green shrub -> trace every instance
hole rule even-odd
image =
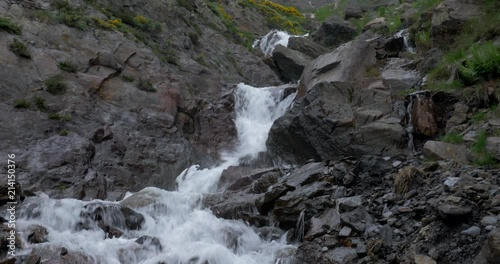
[[[417,47],[420,51],[424,51],[424,52],[428,50],[432,47],[431,38],[430,29],[426,29],[428,30],[423,30],[416,33],[415,38],[415,43]]]
[[[59,134],[61,136],[67,136],[69,133],[70,132],[66,129],[64,129],[60,131]]]
[[[486,112],[476,112],[478,113],[474,113],[471,118],[472,123],[478,123],[486,120]]]
[[[61,76],[60,75],[56,75],[56,76],[51,77],[44,82],[48,92],[54,95],[59,95],[64,94],[67,88],[66,84],[63,81]]]
[[[59,62],[58,64],[58,68],[63,71],[68,72],[74,73],[78,71],[78,66],[70,61],[65,61],[63,62]]]
[[[474,143],[471,147],[472,152],[474,153],[474,157],[475,159],[474,163],[479,166],[489,166],[497,164],[497,162],[491,154],[486,151],[487,138],[487,134],[484,130],[477,135],[477,136]]]
[[[442,141],[446,143],[459,144],[463,143],[463,136],[458,133],[454,131],[450,131],[452,132],[448,132],[442,139]]]
[[[123,75],[122,78],[123,81],[128,82],[134,82],[135,78],[134,80],[134,77],[126,75]]]
[[[0,29],[12,34],[21,35],[21,27],[17,25],[12,22],[7,18],[3,17],[0,16]]]
[[[53,6],[59,11],[56,17],[59,22],[64,24],[70,27],[74,27],[85,31],[88,27],[90,22],[87,18],[83,9],[81,8],[73,8],[69,1],[61,0],[53,0]]]
[[[137,87],[138,89],[149,92],[156,92],[156,89],[154,88],[152,83],[148,80],[139,79],[139,81]]]
[[[61,118],[61,116],[57,113],[49,113],[48,116],[49,119],[54,120],[60,120]]]
[[[144,31],[153,33],[157,33],[161,32],[162,28],[160,23],[151,20],[143,16],[137,16],[133,18],[133,23],[132,25]]]
[[[43,112],[45,112],[47,109],[47,107],[45,103],[45,99],[41,97],[37,97],[39,96],[35,97],[34,96],[35,107],[36,105],[37,109]]]
[[[31,58],[31,54],[27,46],[21,41],[17,39],[14,39],[12,43],[9,46],[10,51],[11,51],[18,56],[30,59]]]
[[[464,62],[458,65],[458,69],[461,77],[465,82],[471,84],[476,82],[480,80],[490,80],[494,78],[500,77],[500,47],[495,46],[491,40],[482,44],[475,44],[470,47],[469,52],[469,56],[466,57]]]
[[[193,5],[194,5],[194,1],[192,0],[176,0],[177,4],[182,7],[188,10],[188,11],[192,11],[194,10]]]
[[[28,109],[30,107],[30,103],[25,99],[18,99],[14,101],[14,107],[17,108],[23,108]]]

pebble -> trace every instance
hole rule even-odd
[[[498,221],[497,217],[493,216],[486,216],[482,218],[481,223],[484,227],[485,226],[495,225]]]
[[[346,226],[345,226],[340,230],[339,235],[339,237],[346,237],[350,236],[350,235],[352,231],[352,229]]]
[[[409,207],[402,206],[398,208],[398,211],[401,213],[409,213],[414,211]]]
[[[328,251],[328,247],[324,246],[326,247],[322,247],[321,251],[322,249],[322,252],[324,252]]]
[[[480,235],[481,231],[481,229],[477,226],[473,226],[461,232],[463,234],[469,235],[473,237],[476,237]]]

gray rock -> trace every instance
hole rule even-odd
[[[497,263],[500,258],[500,229],[496,229],[492,230],[488,235],[487,241],[486,246],[487,244],[487,251],[486,258],[489,264],[492,264]]]
[[[437,209],[438,210],[438,214],[445,222],[449,223],[453,223],[462,222],[466,221],[471,214],[472,212],[472,208],[468,206],[463,206],[445,203],[446,204],[439,205]]]
[[[305,67],[310,63],[312,59],[306,55],[298,51],[290,49],[279,44],[274,50],[272,56],[273,59],[283,80],[287,82],[295,82],[300,80],[302,74]]]
[[[38,225],[33,225],[28,228],[28,241],[33,244],[43,243],[48,241],[47,238],[48,234],[49,234],[47,229],[45,227]]]
[[[346,226],[344,226],[339,232],[338,236],[341,237],[346,237],[350,236],[350,235],[352,231],[352,229]]]
[[[337,199],[336,202],[339,208],[339,211],[342,212],[346,212],[351,211],[362,205],[362,197],[360,196],[352,196],[354,197],[349,197],[341,198]]]
[[[311,218],[311,223],[308,231],[304,237],[309,240],[316,236],[321,235],[327,232],[334,230],[338,231],[340,228],[340,214],[336,209],[332,208],[323,213],[321,216]]]
[[[481,221],[481,225],[485,226],[494,225],[498,222],[498,221],[497,217],[493,216],[487,216],[483,217]]]
[[[356,28],[348,22],[341,19],[339,17],[333,16],[325,21],[315,32],[311,34],[312,39],[321,45],[327,47],[334,48],[355,38],[357,34]]]
[[[328,49],[313,42],[310,38],[306,37],[291,37],[288,42],[288,48],[294,50],[298,51],[308,56],[313,59],[314,59],[323,54],[328,52]]]
[[[415,263],[416,264],[436,264],[437,262],[428,256],[422,255],[415,255],[414,259]]]
[[[327,258],[330,262],[328,263],[334,263],[338,264],[347,263],[351,263],[357,258],[357,254],[356,249],[352,248],[343,247],[339,247],[337,248],[336,248],[332,251],[325,253],[325,258]]]
[[[500,137],[489,137],[487,138],[486,149],[495,159],[500,160]]]
[[[454,110],[452,115],[450,119],[448,120],[447,125],[447,130],[448,130],[454,127],[463,123],[467,120],[467,116],[469,109],[467,105],[460,102],[454,105]]]
[[[373,223],[373,219],[363,207],[360,207],[350,212],[342,213],[340,217],[342,223],[350,227],[355,231],[358,233],[363,233],[368,225],[370,225]]]
[[[433,160],[453,160],[460,163],[465,164],[469,163],[469,160],[467,156],[467,151],[466,146],[440,142],[436,141],[427,141],[423,148],[423,152],[425,157]]]
[[[477,226],[473,226],[461,232],[463,234],[468,235],[474,237],[476,237],[480,235],[481,231],[481,229]]]

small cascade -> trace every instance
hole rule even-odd
[[[414,138],[413,133],[414,135],[413,118],[413,111],[415,102],[421,95],[422,94],[426,92],[427,91],[417,91],[410,94],[409,95],[409,101],[408,105],[406,109],[406,115],[408,116],[408,120],[407,124],[406,131],[408,135],[408,141],[407,145],[409,152],[410,150],[413,154],[415,151]]]
[[[305,210],[302,210],[297,220],[296,226],[294,234],[294,242],[302,242],[304,238],[305,234],[304,233],[304,222]]]
[[[404,29],[399,31],[393,36],[396,38],[403,38],[404,44],[404,50],[411,53],[416,53],[416,51],[415,47],[411,44],[409,36],[409,31],[408,29]]]
[[[253,48],[257,47],[261,49],[264,54],[270,56],[274,50],[277,45],[281,45],[287,47],[290,37],[304,37],[308,35],[308,34],[302,36],[298,35],[291,35],[286,32],[277,30],[273,30],[261,38],[254,41]]]
[[[212,168],[200,169],[196,164],[188,168],[177,178],[178,191],[166,191],[151,186],[133,194],[127,194],[124,200],[115,202],[97,200],[83,201],[72,199],[53,199],[43,194],[33,197],[26,198],[19,210],[16,226],[24,248],[17,254],[19,263],[23,263],[31,252],[41,252],[48,258],[55,258],[54,262],[59,262],[61,247],[66,252],[64,257],[74,256],[68,263],[145,264],[170,263],[184,264],[221,263],[244,264],[291,264],[296,246],[286,244],[286,234],[280,238],[266,239],[260,237],[256,230],[242,221],[221,219],[216,217],[209,209],[203,207],[201,202],[203,194],[215,191],[222,172],[227,167],[240,164],[241,160],[256,158],[260,152],[265,152],[268,133],[274,121],[286,112],[293,102],[295,94],[291,94],[284,99],[284,90],[275,87],[257,88],[240,83],[235,91],[236,124],[238,135],[238,143],[233,150],[222,154],[222,162]],[[37,226],[44,228],[47,242],[39,244],[29,242],[29,229]],[[302,239],[304,217],[302,213],[297,226]]]

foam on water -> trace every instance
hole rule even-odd
[[[266,151],[265,143],[269,131],[274,121],[286,112],[294,98],[294,94],[282,100],[282,92],[277,96],[268,88],[256,88],[243,84],[239,84],[235,93],[236,125],[238,133],[238,144],[233,151],[223,153],[222,163],[212,168],[201,169],[196,165],[185,170],[177,179],[178,191],[167,191],[152,187],[146,188],[135,194],[128,193],[123,203],[141,196],[140,201],[153,201],[135,209],[145,217],[145,223],[140,230],[124,231],[124,235],[120,238],[105,239],[105,233],[99,228],[85,230],[78,227],[84,206],[98,202],[109,206],[112,210],[121,202],[95,201],[86,202],[73,199],[56,200],[44,195],[28,198],[22,204],[23,209],[18,217],[17,226],[25,247],[18,255],[28,254],[34,249],[39,248],[43,251],[47,251],[47,247],[57,248],[64,247],[73,252],[79,252],[92,258],[93,263],[117,264],[122,263],[176,263],[243,264],[286,263],[280,256],[295,248],[291,245],[287,245],[283,236],[281,240],[263,240],[253,228],[240,221],[220,219],[214,216],[210,210],[202,208],[201,201],[203,194],[215,191],[218,181],[223,170],[232,165],[238,165],[241,158],[256,157],[259,152]],[[27,239],[27,228],[35,224],[48,228],[48,242],[40,244],[28,244]],[[144,235],[158,238],[162,246],[161,250],[152,246],[143,248],[133,241]]]
[[[298,35],[291,35],[284,31],[275,30],[271,30],[268,34],[259,39],[254,41],[253,48],[259,47],[266,55],[270,56],[274,50],[277,45],[281,45],[287,48],[290,37],[304,37],[308,35],[308,34],[302,36]]]

